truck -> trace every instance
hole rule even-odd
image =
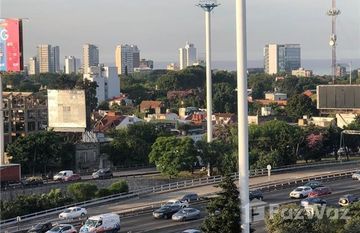
[[[120,217],[118,214],[112,213],[106,213],[108,214],[103,214],[89,217],[86,221],[84,225],[80,228],[79,233],[101,233],[105,232],[110,233],[115,233],[119,231],[120,229]]]
[[[6,186],[10,184],[19,183],[21,180],[21,168],[20,164],[4,164],[0,165],[0,183],[1,187]]]

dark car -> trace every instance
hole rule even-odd
[[[198,194],[194,193],[189,193],[185,195],[180,199],[180,201],[185,202],[190,202],[188,203],[199,200],[199,198]]]
[[[327,187],[318,187],[314,189],[312,189],[314,190],[310,192],[308,196],[311,197],[317,197],[325,195],[331,194],[331,190]]]
[[[358,202],[359,201],[358,197],[355,196],[351,194],[346,194],[348,195],[345,195],[339,198],[338,204],[343,207],[346,206],[347,206],[355,202]]]
[[[249,192],[249,198],[251,202],[253,199],[257,199],[261,201],[263,200],[263,193],[259,190],[254,190]]]
[[[29,186],[42,185],[44,182],[42,177],[35,176],[33,177],[29,177],[22,181],[21,183],[26,186]]]
[[[308,182],[302,186],[307,186],[313,188],[311,189],[315,189],[319,187],[323,187],[323,184],[319,181],[310,181]]]
[[[99,169],[99,170],[93,173],[92,176],[95,179],[100,179],[113,178],[113,174],[110,169]]]
[[[47,222],[45,223],[40,223],[34,226],[27,231],[29,233],[44,233],[52,228],[53,226],[51,222]]]
[[[301,206],[305,207],[313,205],[326,205],[327,203],[327,201],[323,199],[318,198],[314,198],[315,197],[311,198],[307,198],[301,201]]]
[[[154,218],[159,219],[163,218],[166,219],[171,219],[172,215],[178,212],[181,208],[182,207],[178,205],[168,206],[170,205],[165,205],[160,208],[154,211],[153,214]]]

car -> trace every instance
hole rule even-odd
[[[348,150],[344,147],[340,147],[337,152],[337,154],[341,155],[345,155],[347,151]]]
[[[303,185],[303,186],[307,186],[312,188],[313,189],[317,188],[318,187],[323,187],[323,185],[320,181],[316,181],[312,180],[313,181],[310,181]]]
[[[68,177],[74,174],[75,173],[71,170],[63,170],[65,171],[60,171],[60,172],[53,176],[53,180],[56,181],[62,181],[66,178],[64,177]]]
[[[201,231],[200,230],[192,229],[188,229],[186,230],[185,230],[181,233],[201,233]]]
[[[53,226],[51,222],[44,222],[46,223],[41,223],[37,224],[29,229],[27,232],[28,233],[44,233],[52,228]]]
[[[360,171],[353,173],[352,178],[352,179],[359,180],[360,180]]]
[[[183,208],[172,216],[172,220],[177,221],[184,221],[194,219],[199,219],[200,217],[200,210],[193,208]]]
[[[40,185],[44,184],[44,181],[42,177],[38,176],[31,176],[33,177],[29,177],[22,181],[21,182],[23,185],[27,186],[31,186]]]
[[[45,233],[77,233],[77,231],[74,226],[73,226],[69,224],[61,224],[57,225],[52,228]]]
[[[331,192],[330,188],[326,187],[318,187],[314,189],[312,189],[314,190],[310,192],[308,196],[311,197],[317,197],[326,195],[331,194]]]
[[[190,207],[188,206],[190,205],[186,202],[183,202],[179,200],[173,199],[168,201],[167,201],[165,205],[166,206],[172,206],[177,205],[181,207],[182,208]]]
[[[180,200],[182,202],[188,202],[188,203],[199,200],[199,198],[198,194],[194,193],[187,193],[189,194],[185,194]]]
[[[263,200],[263,192],[262,194],[261,190],[254,190],[249,192],[249,198],[251,202],[253,199],[257,199],[261,201]]]
[[[87,215],[87,210],[85,208],[76,206],[75,207],[71,207],[66,209],[61,213],[59,215],[59,219],[72,219],[84,217]]]
[[[312,205],[326,205],[327,203],[327,201],[323,199],[317,198],[307,198],[303,200],[302,200],[300,204],[303,207],[311,206]]]
[[[356,195],[350,194],[346,194],[348,195],[345,195],[339,198],[338,204],[343,207],[347,206],[355,202],[358,202],[359,201],[358,197],[354,196]]]
[[[293,190],[290,194],[290,198],[303,198],[308,196],[308,195],[312,190],[312,188],[308,186],[300,186]]]
[[[81,180],[81,176],[78,174],[72,174],[72,175],[64,177],[63,181],[76,181]]]
[[[93,179],[100,179],[113,178],[113,174],[110,169],[100,169],[95,172],[93,173],[92,174]]]
[[[153,212],[153,217],[157,219],[162,219],[160,218],[169,219],[171,218],[173,214],[177,213],[181,208],[181,206],[177,205],[169,206],[165,205],[159,208],[154,211]]]

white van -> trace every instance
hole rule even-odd
[[[111,233],[115,233],[119,231],[120,229],[120,218],[118,214],[110,213],[106,214],[105,214],[89,217],[85,223],[80,229],[79,233],[98,233],[102,232]]]
[[[72,170],[63,170],[65,171],[60,171],[58,174],[54,175],[53,179],[54,181],[63,180],[66,178],[64,177],[69,177],[73,175],[74,174]]]

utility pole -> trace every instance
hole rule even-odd
[[[211,12],[215,7],[220,6],[218,5],[216,0],[200,0],[199,4],[197,6],[201,7],[205,12],[205,16],[206,38],[206,94],[207,122],[207,143],[211,143],[213,139],[212,113],[212,84],[211,61]],[[208,164],[208,176],[210,176],[210,164]]]
[[[236,0],[236,34],[237,56],[237,75],[238,121],[238,146],[239,180],[239,187],[241,204],[240,208],[241,212],[241,225],[243,233],[250,233],[250,213],[249,190],[249,178],[248,135],[248,111],[247,88],[247,51],[246,18],[246,0]]]
[[[336,8],[336,0],[332,0],[332,8],[326,14],[332,18],[332,33],[330,37],[329,45],[331,46],[332,50],[332,60],[331,67],[332,73],[331,71],[332,76],[332,80],[333,84],[335,84],[336,68],[336,49],[337,43],[336,45],[337,40],[336,29],[336,19],[339,14],[340,16],[341,11],[337,9]]]

